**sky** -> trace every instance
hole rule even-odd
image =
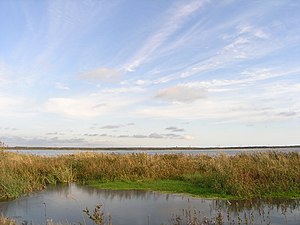
[[[158,147],[175,146],[197,147],[220,146],[288,145],[300,144],[300,1],[290,0],[208,0],[182,1],[166,0],[160,1],[112,0],[51,0],[47,1],[25,0],[0,0],[0,139],[10,146],[68,146],[91,147],[148,146]]]

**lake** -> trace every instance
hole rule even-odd
[[[139,153],[146,153],[151,155],[158,154],[206,154],[212,156],[221,153],[225,153],[229,155],[234,155],[239,153],[248,152],[248,153],[255,152],[277,151],[288,152],[295,151],[300,152],[300,147],[278,147],[274,148],[245,148],[223,149],[212,149],[190,150],[185,150],[178,148],[179,149],[167,150],[162,149],[156,150],[132,150],[128,149],[120,150],[78,150],[74,149],[74,150],[70,149],[66,150],[52,149],[36,149],[32,150],[28,149],[20,150],[5,150],[11,152],[15,152],[23,154],[29,154],[47,156],[54,156],[72,154],[85,152],[102,153],[126,154]]]
[[[111,214],[113,225],[145,225],[173,224],[177,214],[183,219],[190,213],[192,217],[195,212],[199,218],[207,217],[214,219],[220,210],[225,224],[229,224],[228,221],[234,220],[236,225],[240,221],[244,225],[246,220],[255,224],[280,224],[299,225],[300,217],[300,200],[278,200],[270,202],[264,201],[255,201],[251,203],[244,201],[233,201],[229,202],[221,200],[204,199],[200,199],[173,194],[164,194],[155,192],[130,190],[126,191],[106,190],[99,190],[92,188],[75,184],[63,185],[51,186],[44,190],[10,201],[0,202],[0,213],[15,219],[20,223],[25,221],[29,224],[45,224],[46,220],[51,218],[56,222],[67,222],[71,224],[80,222],[89,225],[93,223],[81,211],[87,207],[92,211],[97,204],[103,204],[103,208],[106,219],[109,212]]]

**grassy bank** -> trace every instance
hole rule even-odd
[[[154,180],[132,181],[98,181],[97,180],[86,182],[89,186],[100,189],[121,190],[139,190],[156,191],[168,193],[188,194],[194,196],[199,196],[207,198],[217,198],[215,197],[224,198],[232,198],[235,196],[230,196],[226,195],[226,196],[215,193],[210,188],[200,187],[196,184],[189,181],[181,180]]]
[[[102,188],[142,189],[184,193],[208,197],[225,197],[246,198],[279,197],[300,197],[300,154],[295,152],[286,153],[278,152],[243,154],[232,156],[221,154],[215,157],[210,157],[206,155],[163,155],[131,154],[126,155],[112,154],[95,154],[89,153],[55,157],[48,157],[25,155],[0,151],[0,199],[14,198],[26,193],[44,188],[49,184],[76,182],[88,184]]]

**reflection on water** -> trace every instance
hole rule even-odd
[[[0,212],[7,216],[15,218],[19,221],[26,221],[30,224],[45,224],[46,219],[51,218],[55,221],[60,222],[67,222],[71,224],[80,222],[88,224],[92,224],[81,211],[87,207],[92,210],[97,204],[103,204],[104,214],[110,213],[112,217],[112,221],[114,225],[124,225],[167,224],[171,224],[173,215],[181,215],[185,212],[194,212],[195,209],[200,217],[214,217],[220,208],[224,219],[224,224],[228,223],[233,220],[238,221],[247,218],[248,222],[253,218],[253,224],[285,224],[299,225],[300,217],[299,200],[279,201],[266,202],[258,201],[252,203],[237,201],[233,202],[185,197],[179,195],[167,194],[145,191],[135,191],[133,190],[127,191],[101,190],[73,184],[68,186],[60,186],[50,187],[46,190],[34,193],[26,197],[22,197],[12,201],[6,202],[0,202]]]
[[[123,154],[142,153],[146,153],[150,155],[159,154],[189,154],[193,155],[198,154],[206,154],[210,156],[213,156],[220,153],[225,153],[229,155],[234,155],[238,153],[247,152],[261,152],[274,151],[291,152],[293,151],[300,152],[300,147],[290,147],[288,148],[251,148],[229,149],[210,149],[204,150],[206,149],[196,150],[183,150],[179,149],[171,150],[53,150],[49,149],[37,150],[5,150],[11,152],[15,152],[25,154],[30,154],[37,155],[50,156],[65,155],[78,153],[82,152],[105,153]]]

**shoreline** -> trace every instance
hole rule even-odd
[[[202,151],[209,150],[239,150],[243,149],[247,150],[252,149],[268,149],[272,150],[277,149],[287,149],[300,148],[300,145],[293,145],[283,146],[277,145],[279,146],[247,146],[215,147],[176,147],[178,146],[172,147],[39,147],[23,146],[5,147],[1,149],[6,150],[82,150],[103,151],[120,151],[124,150],[139,151],[153,151],[176,150],[191,151],[195,150],[199,151],[204,150]]]

